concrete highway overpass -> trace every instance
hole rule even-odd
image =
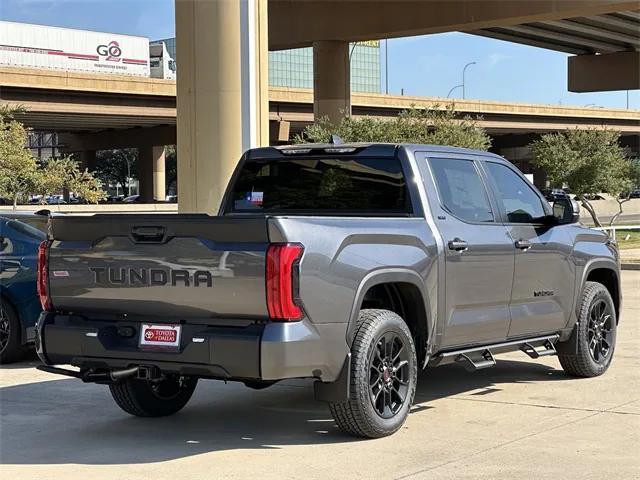
[[[84,140],[106,138],[100,128],[113,128],[112,139],[138,141],[148,132],[140,159],[148,172],[161,167],[161,150],[150,144],[167,141],[174,130],[178,149],[178,173],[181,211],[215,212],[233,168],[244,149],[270,142],[270,126],[286,112],[291,117],[294,130],[313,113],[336,120],[343,111],[356,113],[389,112],[405,106],[406,99],[390,99],[364,98],[350,94],[349,42],[457,31],[501,39],[570,53],[567,69],[568,88],[573,91],[594,91],[640,89],[640,23],[638,2],[617,0],[542,0],[532,1],[480,0],[434,1],[412,0],[175,0],[177,53],[180,63],[175,102],[170,85],[132,80],[103,79],[101,89],[91,79],[67,78],[67,87],[76,82],[84,85],[84,89],[59,88],[67,93],[53,94],[51,87],[38,83],[26,87],[35,123],[36,114],[45,122],[77,119],[77,131],[87,130]],[[547,124],[545,128],[618,122],[616,111],[580,111],[554,107],[518,106],[488,102],[458,102],[458,108],[484,114],[487,128],[497,130],[511,122],[510,128]],[[278,92],[268,88],[267,51],[304,46],[314,47],[314,87],[311,97],[308,92]],[[20,95],[19,87],[5,87],[2,96]],[[152,182],[151,178],[141,180],[146,189]],[[153,90],[147,97],[145,89]]]
[[[0,68],[0,102],[24,106],[27,111],[17,117],[34,130],[58,132],[63,151],[77,154],[91,169],[97,150],[116,148],[139,148],[141,167],[141,192],[146,199],[162,198],[164,190],[162,146],[177,143],[176,82],[146,78],[11,68]],[[537,134],[573,128],[612,128],[620,131],[626,144],[636,151],[640,151],[640,111],[634,110],[595,108],[469,100],[455,100],[455,108],[460,112],[480,117],[479,122],[493,137],[493,150],[506,156],[526,172],[532,173],[526,147]],[[313,90],[305,89],[273,88],[269,88],[269,142],[274,144],[285,142],[314,120]],[[444,108],[452,100],[433,98],[354,93],[351,98],[353,116],[393,117],[410,106]]]
[[[575,91],[597,91],[640,88],[640,54],[638,50],[639,30],[628,27],[637,23],[638,2],[614,0],[546,0],[530,1],[462,0],[456,1],[380,0],[222,0],[211,2],[176,0],[176,22],[177,56],[180,60],[177,90],[178,177],[182,211],[215,211],[237,158],[246,147],[267,143],[269,138],[270,98],[266,66],[268,50],[312,46],[314,53],[313,113],[335,120],[343,110],[349,112],[357,99],[349,94],[349,42],[457,31],[495,37],[501,36],[509,40],[573,53],[568,62],[568,87]]]
[[[70,144],[77,145],[83,142],[82,137],[93,138],[99,148],[122,148],[142,145],[151,140],[144,140],[145,128],[171,127],[162,139],[165,144],[174,144],[176,126],[176,83],[172,81],[139,77],[0,67],[0,101],[14,106],[23,105],[27,111],[18,118],[33,129],[75,134],[76,138]],[[443,108],[453,103],[458,112],[482,116],[479,123],[492,134],[557,131],[569,128],[613,128],[627,135],[640,135],[640,111],[610,108],[518,103],[493,101],[452,99],[361,93],[352,93],[352,115],[360,116],[389,117],[414,105],[420,107],[439,105]],[[269,87],[269,118],[270,123],[284,121],[291,123],[291,133],[297,133],[314,119],[313,91],[309,89]],[[277,137],[271,129],[270,144],[285,139]],[[118,130],[116,139],[108,140],[113,130]],[[76,152],[83,149],[71,148]],[[101,135],[105,140],[97,140]]]

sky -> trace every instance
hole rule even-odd
[[[389,93],[422,96],[446,97],[451,88],[461,83],[463,66],[469,62],[477,62],[466,70],[466,98],[501,101],[622,108],[626,108],[626,95],[625,91],[575,94],[567,91],[567,54],[470,35],[454,32],[449,33],[388,40]],[[153,40],[175,36],[174,0],[0,0],[0,19],[4,20],[143,36]],[[629,92],[629,108],[640,109],[640,91]],[[382,86],[384,91],[384,76],[385,61],[384,42],[381,50]],[[459,99],[462,93],[460,87],[451,95]]]

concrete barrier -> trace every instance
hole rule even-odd
[[[113,204],[101,204],[97,205],[89,204],[19,205],[17,210],[28,211],[37,211],[43,209],[48,209],[54,212],[77,213],[172,213],[178,212],[178,207],[177,203],[156,203],[152,204],[130,203],[115,203]],[[618,212],[618,205],[616,201],[611,199],[593,201],[592,203],[598,215],[606,220]],[[624,220],[625,216],[640,216],[640,199],[631,199],[623,205],[623,214],[619,222]],[[581,221],[591,224],[592,220],[590,215],[585,209],[581,207]],[[0,205],[0,212],[9,210],[12,211],[12,206]]]
[[[17,210],[24,211],[36,211],[44,209],[48,209],[52,212],[71,213],[82,213],[86,214],[97,213],[177,213],[178,207],[176,203],[162,203],[150,204],[128,203],[116,203],[112,204],[65,204],[43,205],[18,205]],[[12,211],[14,207],[4,205],[0,207],[0,214],[5,211]]]
[[[591,203],[599,216],[611,216],[618,213],[618,204],[616,200],[612,199],[606,199],[604,200],[593,200]],[[631,199],[623,204],[623,214],[640,214],[640,199]],[[590,217],[589,213],[581,206],[581,213]]]

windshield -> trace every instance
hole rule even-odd
[[[251,161],[245,164],[236,179],[227,210],[237,213],[281,212],[291,214],[343,214],[406,215],[412,213],[410,201],[408,197],[405,177],[400,161],[396,158],[311,159],[292,158],[283,160]]]

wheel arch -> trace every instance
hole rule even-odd
[[[425,357],[428,353],[428,343],[432,341],[432,330],[433,322],[429,314],[431,307],[429,297],[424,294],[425,290],[423,279],[414,271],[406,269],[383,269],[372,272],[362,280],[357,290],[347,328],[347,344],[351,347],[355,334],[355,329],[359,313],[362,308],[380,308],[393,311],[402,317],[409,327],[415,341],[419,365],[423,364]]]
[[[586,272],[585,278],[582,284],[582,290],[587,281],[597,282],[605,286],[612,298],[615,307],[617,324],[618,322],[619,324],[621,308],[621,298],[619,273],[617,269],[610,268],[610,266],[607,266],[596,264]]]
[[[579,314],[580,304],[580,300],[587,281],[594,281],[603,284],[610,294],[613,300],[616,312],[617,323],[619,323],[622,306],[622,301],[620,281],[620,271],[617,263],[612,259],[599,258],[591,261],[583,268],[581,277],[576,290],[575,309],[576,319]]]

